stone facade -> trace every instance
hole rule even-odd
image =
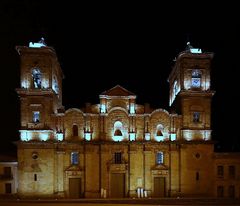
[[[8,195],[13,195],[17,194],[18,184],[18,164],[17,160],[14,156],[6,155],[0,155],[0,196],[5,195],[10,196]]]
[[[215,168],[216,160],[211,139],[211,99],[214,93],[210,88],[210,72],[213,53],[197,53],[187,50],[179,54],[174,67],[169,77],[170,89],[170,101],[171,113],[163,109],[154,109],[147,105],[137,105],[135,94],[118,85],[99,95],[99,104],[86,104],[85,108],[72,108],[65,111],[62,105],[62,83],[63,75],[54,49],[45,45],[37,47],[18,46],[16,48],[21,58],[21,88],[17,89],[21,104],[21,118],[20,139],[18,143],[19,183],[18,194],[21,196],[86,198],[99,197],[141,197],[208,196],[217,196],[216,189]]]

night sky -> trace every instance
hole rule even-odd
[[[0,2],[0,31],[1,43],[0,47],[1,91],[1,144],[0,148],[2,152],[14,151],[15,148],[11,142],[18,140],[19,118],[19,103],[15,88],[19,87],[19,57],[15,49],[16,45],[27,45],[30,41],[35,42],[39,41],[41,37],[45,38],[47,45],[55,48],[61,66],[65,76],[63,83],[63,103],[66,109],[72,107],[81,108],[87,101],[94,104],[99,102],[98,95],[118,84],[124,87],[137,95],[137,103],[142,104],[148,102],[155,108],[163,108],[168,110],[168,91],[169,87],[167,79],[173,65],[173,60],[179,52],[184,50],[188,40],[195,47],[215,54],[212,66],[212,89],[216,91],[212,105],[212,117],[213,139],[217,141],[216,151],[240,151],[239,116],[240,95],[239,88],[239,40],[240,35],[238,31],[240,27],[239,18],[232,8],[225,6],[224,11],[208,5],[196,5],[184,6],[182,10],[177,5],[166,8],[159,5],[131,4],[123,5],[96,4],[82,5],[67,5],[67,3],[48,3],[48,1],[25,1],[9,0]]]

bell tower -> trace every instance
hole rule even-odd
[[[20,98],[21,112],[21,126],[20,133],[22,141],[35,140],[42,140],[46,141],[55,137],[52,130],[54,126],[53,124],[54,114],[57,114],[58,110],[62,108],[62,84],[63,74],[61,69],[54,49],[46,45],[43,38],[37,43],[30,42],[29,46],[17,46],[16,49],[20,57],[21,62],[20,71],[20,84],[21,88],[16,89]]]
[[[170,94],[169,103],[171,108],[175,110],[182,115],[182,139],[189,141],[192,140],[211,140],[211,103],[212,97],[215,93],[210,88],[210,76],[211,62],[213,57],[213,53],[206,52],[202,52],[201,49],[195,48],[192,47],[188,41],[188,43],[185,51],[181,52],[175,60],[175,64],[171,73],[169,77],[170,89]]]

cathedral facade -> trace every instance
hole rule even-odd
[[[65,110],[62,104],[62,85],[63,73],[59,64],[55,50],[51,47],[46,46],[43,41],[27,46],[17,46],[16,49],[21,58],[20,71],[20,87],[16,90],[20,99],[21,112],[20,139],[17,144],[18,148],[18,192],[19,196],[42,197],[88,198],[107,197],[111,198],[132,197],[203,197],[225,196],[224,188],[229,186],[216,179],[221,169],[221,162],[214,152],[214,144],[211,138],[211,101],[214,94],[210,87],[210,72],[213,53],[203,52],[190,46],[178,55],[173,68],[169,76],[170,93],[169,102],[172,113],[162,109],[152,109],[149,104],[142,105],[136,104],[136,95],[119,85],[99,94],[99,104],[86,104],[85,108],[73,108]],[[240,185],[234,185],[234,194],[236,192]]]

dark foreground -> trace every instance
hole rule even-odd
[[[32,206],[30,205],[39,206],[43,205],[50,206],[75,206],[79,205],[94,206],[98,205],[105,206],[116,206],[123,205],[128,206],[132,205],[136,206],[147,205],[157,205],[161,206],[168,205],[182,205],[180,206],[189,205],[199,206],[203,205],[207,206],[230,205],[240,205],[240,199],[215,199],[207,198],[209,199],[203,198],[170,198],[154,199],[156,198],[148,199],[129,199],[125,198],[123,199],[61,199],[57,200],[47,199],[30,200],[30,199],[26,200],[14,199],[0,199],[0,206]]]

